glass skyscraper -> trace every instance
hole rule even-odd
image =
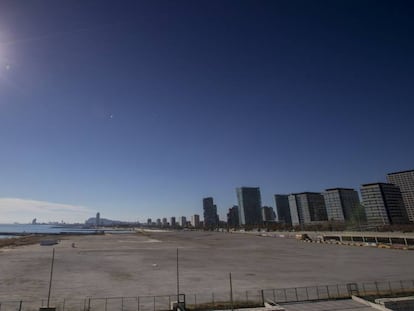
[[[237,196],[239,204],[239,220],[241,225],[258,225],[263,223],[262,215],[261,200],[260,188],[256,187],[241,187],[236,189]]]

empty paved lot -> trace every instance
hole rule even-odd
[[[232,272],[234,290],[294,287],[298,286],[332,284],[361,281],[414,279],[414,251],[410,251],[305,243],[291,239],[263,237],[244,234],[196,232],[161,232],[163,233],[69,237],[56,246],[56,252],[53,297],[60,298],[151,295],[174,294],[176,290],[176,247],[180,250],[180,269],[181,293],[228,292],[228,272]],[[10,249],[0,249],[0,299],[32,299],[46,297],[52,247],[32,245]],[[76,242],[76,248],[71,247],[72,242]]]

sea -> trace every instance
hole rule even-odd
[[[31,224],[0,224],[0,239],[5,238],[9,238],[18,236],[21,234],[42,233],[47,234],[72,233],[82,233],[87,234],[96,232],[96,229],[89,229],[80,227],[60,225],[36,224],[35,225]]]

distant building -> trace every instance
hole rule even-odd
[[[264,222],[274,222],[276,217],[275,213],[272,207],[264,206],[262,208],[262,218]]]
[[[96,215],[96,227],[99,227],[101,225],[100,218],[100,214],[99,211]]]
[[[198,214],[194,214],[196,215],[191,216],[191,226],[195,228],[201,227],[200,226],[200,216]]]
[[[240,225],[257,225],[262,224],[263,220],[262,218],[261,203],[261,199],[260,188],[256,187],[241,187],[236,189],[237,196],[239,205],[239,217]]]
[[[171,217],[170,220],[170,225],[171,227],[175,227],[176,225],[176,218],[175,217]]]
[[[214,203],[212,197],[208,197],[203,199],[203,209],[204,223],[204,227],[209,228],[214,228],[218,227],[219,219],[217,213],[217,207]]]
[[[300,225],[312,224],[313,222],[317,222],[324,221],[328,220],[327,215],[324,198],[321,193],[313,192],[302,192],[304,193],[292,194],[288,196],[290,211],[291,213],[292,225]]]
[[[239,215],[238,206],[234,205],[233,207],[228,210],[227,217],[227,225],[232,228],[236,228],[239,227]]]
[[[288,195],[286,195],[276,194],[274,197],[277,215],[277,220],[280,222],[290,225],[292,224],[291,214],[290,212]]]
[[[326,208],[327,212],[328,220],[338,221],[343,222],[351,219],[354,210],[358,208],[360,202],[358,194],[354,189],[342,188],[334,188],[330,189],[326,189],[323,194],[325,201]]]
[[[187,220],[185,216],[181,216],[180,218],[179,216],[179,225],[184,228],[187,227]]]
[[[406,171],[402,171],[387,174],[387,182],[394,184],[399,187],[401,192],[405,208],[406,208],[407,214],[410,222],[414,222],[414,170],[410,170]]]
[[[153,219],[149,218],[147,220],[147,225],[150,226],[152,225],[152,220]]]
[[[408,216],[403,202],[403,198],[399,187],[393,184],[385,183],[372,183],[362,185],[361,190],[361,194],[367,220],[368,226],[379,226],[395,224],[404,224],[408,223]]]
[[[167,218],[162,218],[162,226],[164,227],[168,226]]]
[[[161,220],[159,217],[156,221],[156,225],[159,227],[161,227]]]

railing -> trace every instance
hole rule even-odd
[[[414,293],[414,280],[407,280],[403,281],[373,282],[340,284],[317,286],[238,291],[233,291],[233,301],[230,300],[230,292],[210,293],[180,294],[180,302],[186,305],[188,310],[200,310],[223,309],[263,306],[264,302],[269,301],[281,304],[286,303],[349,298],[353,295],[365,297],[374,296],[396,296]],[[170,310],[172,303],[177,301],[177,295],[166,295],[162,296],[111,297],[89,297],[82,299],[71,299],[51,300],[50,305],[56,307],[56,311],[157,311]],[[40,306],[46,306],[46,300],[38,300],[26,301],[15,300],[13,301],[0,301],[0,311],[38,311]]]

